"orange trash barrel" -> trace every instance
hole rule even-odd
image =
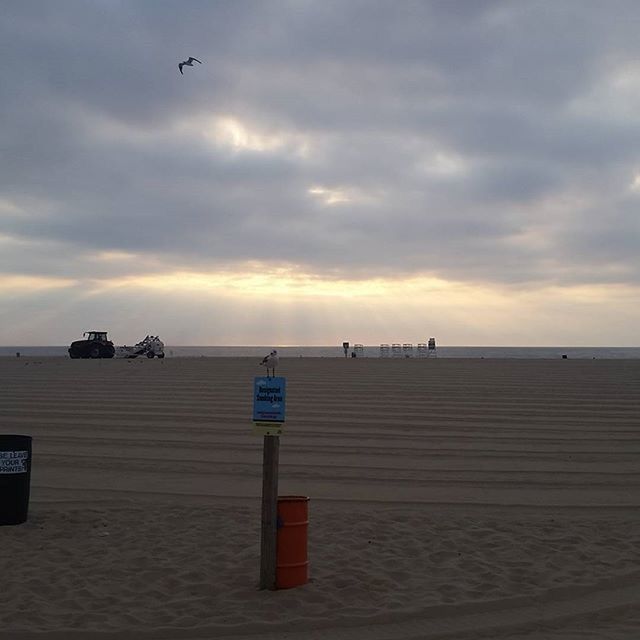
[[[300,496],[284,496],[278,498],[277,507],[277,540],[276,563],[276,589],[287,589],[308,583],[307,537],[308,531],[308,506],[309,498]]]

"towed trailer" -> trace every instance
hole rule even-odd
[[[116,357],[121,358],[135,358],[140,357],[155,358],[165,358],[164,347],[164,343],[156,336],[148,335],[134,346],[120,346],[116,347],[115,352]]]

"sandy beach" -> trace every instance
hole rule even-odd
[[[509,360],[284,358],[277,373],[287,377],[287,420],[280,450],[280,493],[310,496],[310,583],[301,588],[272,592],[258,590],[262,439],[251,434],[252,380],[263,372],[254,358],[167,358],[163,360],[71,360],[63,358],[0,358],[0,432],[33,435],[32,500],[27,524],[0,528],[0,639],[168,639],[187,640],[260,638],[292,640],[508,639],[638,639],[640,627],[640,360]]]

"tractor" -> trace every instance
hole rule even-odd
[[[89,331],[83,333],[83,339],[72,342],[68,350],[69,355],[71,359],[84,358],[90,358],[94,359],[101,358],[113,358],[115,354],[115,349],[113,343],[107,337],[107,332],[101,331]]]

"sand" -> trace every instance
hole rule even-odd
[[[86,638],[198,640],[232,638],[381,640],[418,639],[638,639],[640,627],[640,360],[483,360],[283,359],[277,373],[288,377],[287,420],[280,450],[280,493],[311,497],[309,533],[311,580],[305,587],[273,592],[258,590],[262,438],[251,435],[252,379],[262,371],[252,358],[74,361],[55,358],[0,358],[0,433],[22,433],[34,436],[32,498],[28,523],[0,529],[0,639],[5,640]]]

